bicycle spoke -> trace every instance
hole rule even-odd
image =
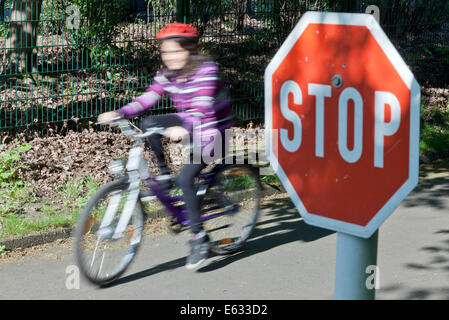
[[[208,192],[204,196],[202,202],[202,208],[204,224],[213,244],[212,250],[218,254],[231,252],[237,250],[248,238],[255,225],[259,213],[260,195],[260,184],[257,176],[249,165],[232,165],[220,169],[215,176],[215,183],[208,188]]]
[[[143,212],[140,201],[136,202],[133,209],[128,205],[128,218],[122,221],[124,228],[123,236],[113,240],[114,232],[123,214],[125,205],[128,201],[128,186],[124,180],[120,181],[114,181],[105,186],[97,192],[89,202],[84,210],[79,224],[76,230],[76,256],[80,269],[87,278],[92,282],[98,284],[104,284],[110,282],[123,273],[133,259],[141,241],[144,224]]]
[[[101,258],[100,266],[98,270],[97,277],[100,275],[103,265],[105,256],[106,254],[106,250],[107,244],[106,242],[103,249],[102,260]]]
[[[94,251],[92,255],[92,259],[90,267],[92,268],[94,263],[95,258],[98,247],[99,243],[100,245],[100,240],[102,239],[98,238]]]

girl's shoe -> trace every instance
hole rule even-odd
[[[210,241],[208,236],[205,231],[201,231],[201,232],[195,235],[191,238],[190,242],[191,246],[191,250],[190,254],[187,258],[186,264],[186,268],[192,270],[198,267],[201,263],[205,261],[209,253]]]

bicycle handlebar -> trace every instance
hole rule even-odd
[[[142,139],[147,137],[153,134],[160,134],[166,136],[165,129],[162,127],[157,127],[149,128],[146,132],[142,133],[141,133],[135,129],[131,125],[129,121],[121,117],[117,117],[106,121],[98,122],[97,121],[96,125],[117,125],[125,135],[131,136],[137,139]]]
[[[106,125],[119,124],[120,120],[127,122],[123,117],[119,116],[120,117],[116,117],[109,120],[98,122],[94,123],[97,125]]]
[[[162,127],[152,127],[154,128],[150,128],[144,133],[135,135],[136,138],[142,139],[147,137],[153,134],[158,134],[166,136],[168,136],[166,133],[164,128]]]

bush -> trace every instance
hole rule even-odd
[[[23,153],[31,149],[31,145],[25,144],[14,148],[10,148],[3,153],[0,157],[0,187],[4,188],[9,186],[12,184],[20,185],[24,182],[17,176],[19,169],[28,168],[29,167],[21,162]]]
[[[52,33],[67,33],[68,37],[68,41],[72,44],[100,43],[104,45],[110,43],[119,32],[119,26],[120,22],[124,22],[130,5],[124,0],[45,0],[43,6],[41,20],[49,20],[47,23],[51,25]],[[67,23],[70,19],[74,23],[76,18],[79,26],[72,29],[67,29]],[[80,16],[75,18],[76,12],[67,10],[71,6],[77,7]]]

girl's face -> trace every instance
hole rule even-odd
[[[184,68],[187,64],[190,53],[189,51],[181,47],[179,43],[174,40],[167,39],[167,40],[162,41],[161,46],[161,56],[162,60],[166,67],[170,70],[180,70]]]

